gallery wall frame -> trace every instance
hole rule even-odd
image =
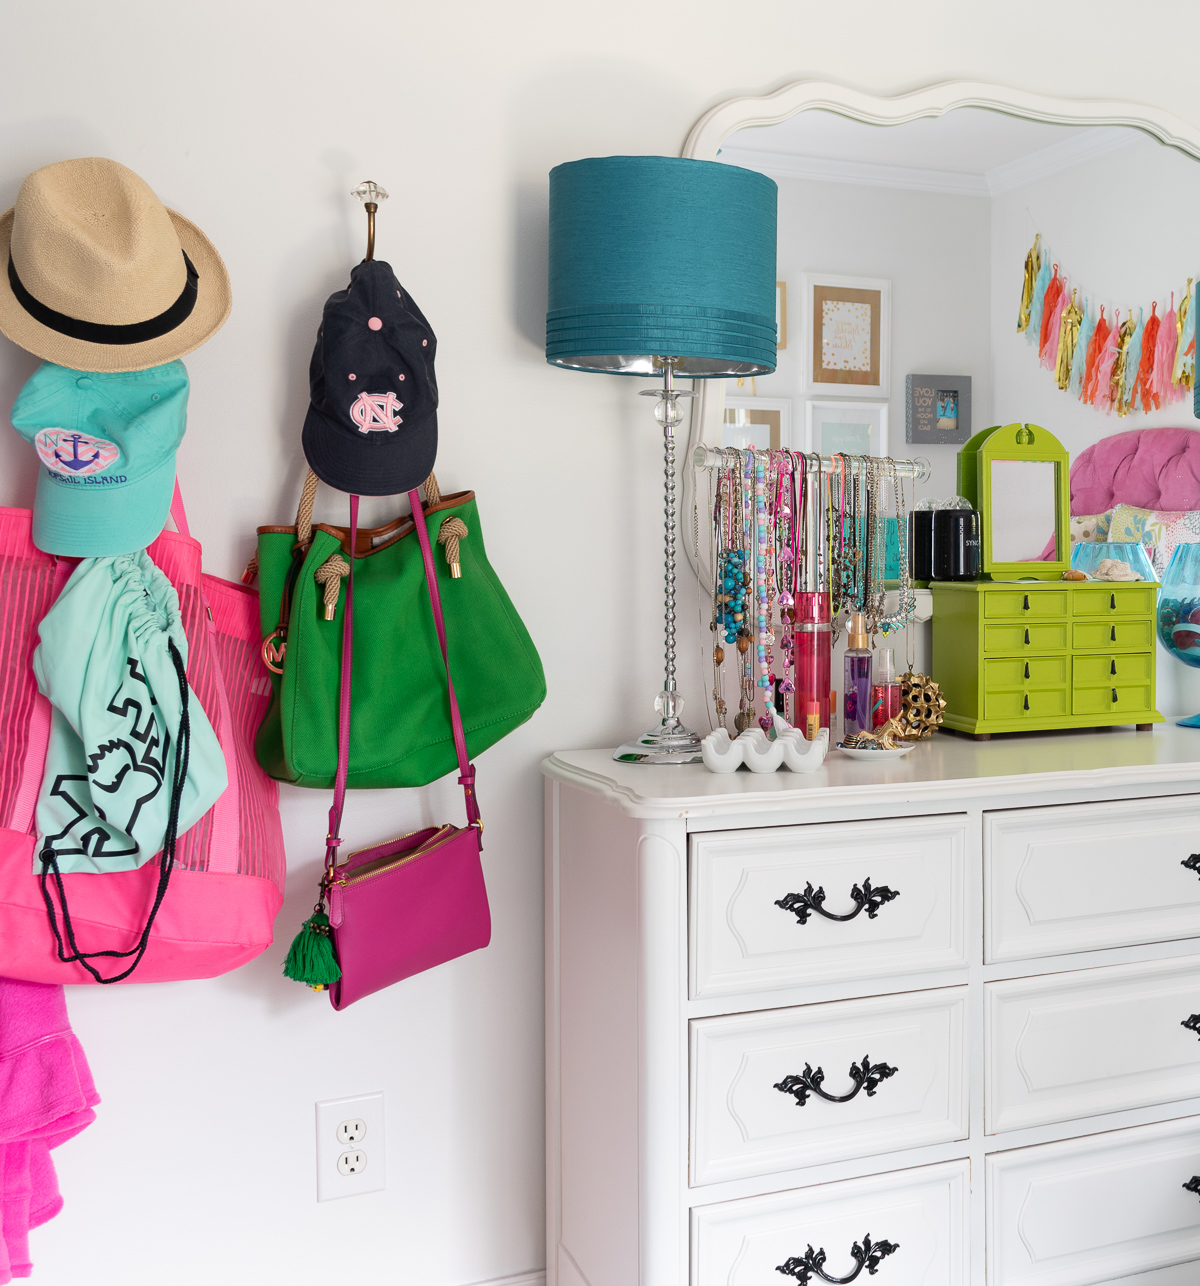
[[[888,417],[889,405],[886,400],[810,399],[805,405],[804,451],[825,454],[870,455],[885,458],[888,454]]]
[[[721,445],[743,449],[795,449],[792,435],[791,414],[792,400],[760,397],[726,396],[722,428]]]
[[[891,282],[887,279],[808,272],[801,275],[800,337],[803,366],[803,387],[805,392],[840,396],[887,397],[890,383]]]

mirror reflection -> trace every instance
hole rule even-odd
[[[1126,428],[1192,423],[1190,407],[1178,403],[1108,415],[1058,385],[1054,370],[1043,368],[1036,345],[1017,329],[1026,253],[1036,237],[1080,296],[1124,319],[1157,300],[1159,317],[1177,303],[1195,266],[1193,211],[1200,207],[1200,163],[1136,128],[1047,124],[977,107],[899,125],[867,125],[826,110],[803,111],[782,124],[739,130],[726,139],[717,159],[768,173],[779,185],[778,279],[786,340],[775,374],[728,387],[728,394],[788,400],[792,405],[788,446],[805,449],[806,403],[815,399],[886,402],[891,428],[888,454],[928,457],[934,470],[926,495],[954,493],[956,450],[969,434],[993,424],[1030,421],[1047,426],[1074,457],[1093,442]],[[838,352],[817,344],[814,302],[830,314],[831,340],[845,340]],[[909,406],[909,377],[926,376],[928,414]],[[813,382],[813,367],[823,363],[840,372],[834,385]],[[867,333],[878,310],[881,335]]]
[[[994,562],[1005,563],[1038,561],[1055,533],[1056,472],[1058,467],[1053,461],[993,460],[991,464],[991,512],[984,520],[990,520],[991,557]]]

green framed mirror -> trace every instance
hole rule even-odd
[[[981,569],[985,579],[1004,580],[1018,579],[1057,580],[1068,567],[1070,552],[1070,503],[1069,454],[1053,434],[1038,425],[1017,423],[989,428],[971,437],[958,454],[958,489],[980,513],[981,539]],[[1053,556],[1046,560],[1041,557],[1053,539]]]

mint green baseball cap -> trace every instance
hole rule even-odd
[[[183,363],[178,360],[137,372],[86,372],[44,362],[24,385],[13,407],[12,422],[17,432],[35,447],[40,465],[33,515],[33,542],[43,552],[72,557],[100,557],[131,553],[148,546],[164,528],[174,490],[176,451],[185,431],[189,380]]]

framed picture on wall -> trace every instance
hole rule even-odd
[[[888,456],[888,405],[887,401],[811,400],[806,403],[805,419],[804,450],[827,455],[834,454]]]
[[[805,392],[854,396],[888,396],[890,369],[890,280],[807,273],[802,276],[802,339]]]
[[[971,435],[971,418],[972,382],[970,376],[956,376],[911,374],[906,377],[906,443],[963,445]]]
[[[741,449],[779,449],[792,447],[791,424],[791,400],[733,396],[726,398],[722,429],[721,445]]]
[[[782,351],[787,349],[787,289],[786,282],[776,281],[776,315],[777,337],[777,349]]]

